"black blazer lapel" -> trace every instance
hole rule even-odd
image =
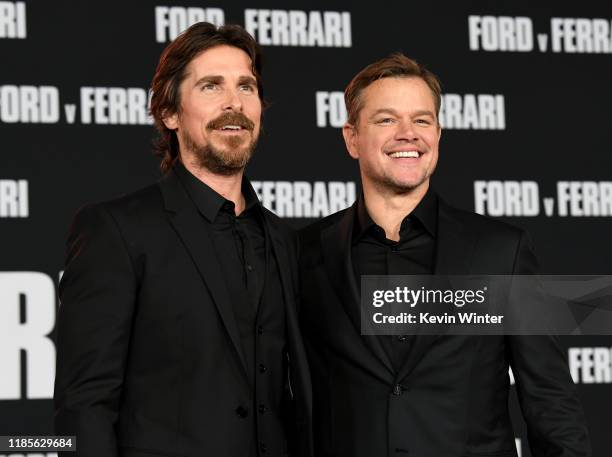
[[[438,204],[438,216],[437,241],[434,271],[435,275],[464,275],[469,274],[471,263],[476,242],[475,236],[468,230],[460,219],[456,218],[453,209],[446,204],[443,200],[439,199]],[[407,359],[396,377],[399,382],[408,376],[432,344],[438,339],[441,335],[417,335],[414,339],[412,348]]]
[[[215,251],[207,232],[206,226],[196,208],[187,195],[174,172],[169,171],[159,183],[162,193],[166,209],[172,213],[169,219],[186,248],[207,287],[210,292],[217,309],[244,369],[246,374],[246,360],[243,353],[241,342],[225,280],[217,264]]]
[[[351,247],[353,227],[357,204],[353,204],[336,224],[332,225],[321,233],[322,250],[326,269],[329,279],[341,301],[346,313],[353,323],[356,330],[372,353],[392,373],[394,372],[390,358],[384,349],[378,337],[373,335],[361,335],[361,305],[360,284],[356,283],[351,256]]]
[[[285,304],[293,309],[297,309],[295,301],[294,285],[294,281],[291,274],[298,267],[291,264],[287,256],[286,249],[282,240],[282,236],[278,231],[277,226],[269,220],[269,216],[264,211],[264,221],[271,243],[271,248],[278,265],[282,289],[285,301]]]
[[[291,381],[290,387],[298,390],[297,394],[301,401],[296,402],[296,410],[298,421],[304,424],[309,424],[312,413],[312,391],[306,353],[302,342],[298,319],[298,309],[296,301],[297,258],[290,259],[286,251],[286,247],[277,224],[270,220],[270,216],[264,211],[264,219],[271,243],[272,252],[277,261],[284,300],[288,335],[290,360],[289,361]],[[292,275],[296,276],[295,281]],[[292,396],[296,393],[292,391]]]
[[[437,245],[435,267],[435,274],[440,275],[465,275],[469,274],[476,242],[476,238],[465,226],[464,222],[460,219],[456,217],[455,210],[446,204],[443,200],[439,199],[438,208],[438,222]]]

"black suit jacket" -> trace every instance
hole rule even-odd
[[[67,266],[60,285],[61,302],[58,319],[58,350],[55,395],[55,421],[57,434],[77,435],[78,456],[180,456],[243,457],[248,444],[253,399],[228,291],[228,287],[217,262],[201,216],[173,172],[169,172],[159,183],[116,200],[83,208],[75,219],[68,243]],[[283,427],[294,432],[295,455],[309,455],[311,392],[306,357],[298,327],[296,302],[297,280],[296,236],[265,209],[264,219],[279,267],[285,304],[288,371],[293,408],[292,423],[282,423],[280,411],[271,411],[279,420],[275,422],[275,440],[284,440]]]
[[[300,273],[302,293],[301,318],[313,382],[313,425],[316,456],[358,457],[407,456],[415,457],[516,456],[515,442],[508,409],[509,378],[508,365],[512,366],[522,411],[527,424],[533,457],[574,457],[590,455],[590,446],[582,410],[569,374],[565,355],[554,336],[416,336],[408,357],[399,371],[395,372],[378,336],[360,336],[359,288],[351,265],[351,241],[356,205],[305,228],[300,234],[301,242]],[[435,274],[533,274],[536,269],[536,261],[524,231],[504,223],[452,208],[439,200]]]

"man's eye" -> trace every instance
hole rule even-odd
[[[394,122],[394,119],[392,118],[382,118],[377,121],[378,124],[390,124]]]
[[[248,84],[247,84],[239,86],[241,91],[251,93],[255,91],[255,89],[252,85]]]
[[[211,90],[215,90],[218,86],[217,84],[213,83],[205,83],[201,86],[201,90],[206,90],[210,91]]]
[[[417,118],[416,123],[425,125],[429,125],[430,123],[431,122],[427,119],[418,119]]]

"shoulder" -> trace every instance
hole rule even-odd
[[[118,226],[132,222],[135,223],[146,224],[148,218],[155,214],[160,214],[163,207],[163,203],[159,189],[158,184],[152,184],[142,189],[107,200],[88,204],[80,208],[75,215],[73,225],[96,225],[102,222],[111,223]]]
[[[527,274],[533,274],[538,271],[538,263],[532,241],[526,230],[505,222],[468,211],[457,209],[442,203],[439,212],[440,217],[439,224],[444,224],[444,231],[446,238],[453,231],[459,228],[464,234],[462,240],[472,239],[475,243],[475,256],[472,261],[474,271],[482,271],[491,274]]]
[[[140,215],[147,212],[153,211],[157,211],[163,208],[163,199],[158,184],[156,183],[141,189],[121,196],[101,203],[99,204],[113,214],[128,216],[129,214]]]
[[[518,240],[524,235],[525,230],[509,223],[469,211],[464,210],[451,206],[441,199],[439,201],[440,208],[439,213],[442,223],[451,223],[458,222],[463,225],[465,229],[478,236],[478,238],[490,238],[510,240]]]
[[[298,233],[299,239],[302,247],[312,245],[313,243],[317,243],[320,238],[322,232],[335,225],[338,224],[352,207],[350,207],[330,215],[311,224],[301,229]]]

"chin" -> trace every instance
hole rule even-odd
[[[399,193],[403,193],[410,192],[425,185],[427,179],[405,179],[401,180],[391,180],[387,181],[386,185],[390,188],[394,190]]]
[[[419,175],[421,176],[399,177],[391,177],[390,181],[394,183],[394,184],[398,186],[403,187],[415,188],[423,184],[426,180],[425,176]]]

